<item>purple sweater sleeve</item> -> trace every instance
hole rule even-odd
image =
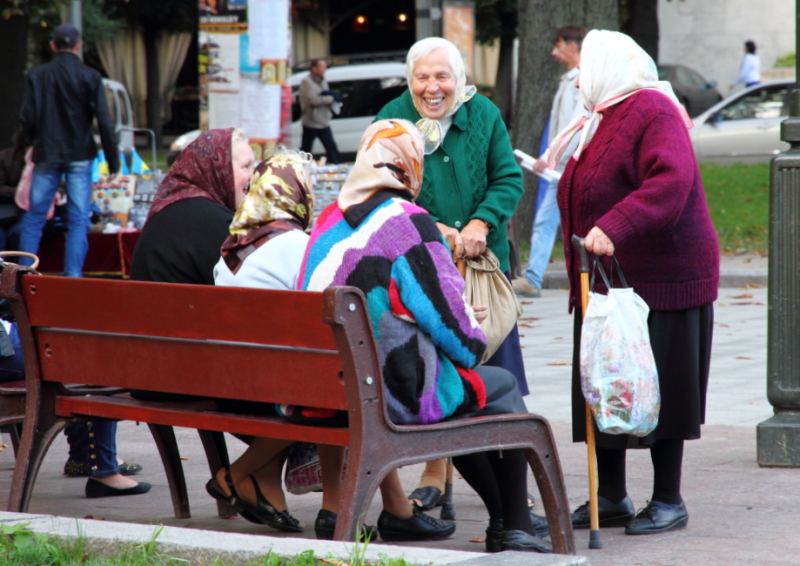
[[[618,246],[631,238],[673,226],[679,219],[693,185],[695,172],[693,150],[685,127],[676,110],[674,114],[662,111],[655,114],[649,122],[642,128],[632,186],[637,187],[597,221],[596,225]]]

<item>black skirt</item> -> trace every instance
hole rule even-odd
[[[650,311],[648,319],[650,338],[659,378],[661,405],[658,424],[655,430],[645,437],[599,433],[595,424],[596,445],[601,448],[616,448],[649,447],[658,439],[680,439],[689,440],[701,438],[700,427],[705,421],[706,398],[713,330],[713,303],[685,310],[669,311]],[[580,385],[580,367],[579,363],[580,337],[582,322],[580,312],[575,312],[572,384],[573,442],[585,442],[585,404]]]

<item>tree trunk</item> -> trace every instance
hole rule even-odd
[[[163,127],[161,107],[162,102],[159,85],[160,80],[158,62],[158,54],[156,44],[157,27],[153,25],[143,25],[143,39],[145,50],[147,85],[146,114],[147,114],[147,127],[155,133],[156,149],[163,149]]]
[[[500,42],[498,68],[496,76],[495,87],[493,95],[493,101],[499,109],[502,117],[507,126],[511,126],[513,117],[512,113],[513,63],[513,53],[514,39],[501,36]]]
[[[657,0],[630,0],[629,5],[630,16],[623,26],[622,31],[630,36],[658,63],[659,27],[657,15]]]
[[[0,77],[4,77],[0,84],[0,99],[3,103],[0,107],[0,149],[12,146],[12,136],[20,126],[19,115],[25,90],[25,80],[24,75],[27,59],[28,29],[28,15],[16,15],[6,19],[0,17],[0,51],[3,55],[0,59]]]
[[[563,0],[554,3],[548,0],[519,0],[519,44],[516,97],[514,112],[513,147],[536,157],[539,153],[540,140],[551,109],[553,98],[557,89],[558,79],[565,69],[550,56],[551,47],[550,34],[560,26],[572,24],[583,25],[588,28],[617,30],[618,14],[617,0]],[[524,171],[523,176],[524,194],[517,207],[515,218],[518,239],[522,242],[530,240],[539,177]]]

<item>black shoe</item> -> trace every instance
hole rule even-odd
[[[688,513],[683,502],[671,509],[664,509],[654,504],[654,502],[649,502],[647,506],[636,514],[635,518],[628,523],[625,529],[625,534],[632,535],[641,535],[654,534],[683,529],[688,525]]]
[[[268,525],[276,529],[288,532],[303,532],[304,530],[299,521],[290,514],[288,510],[278,511],[263,495],[254,476],[250,475],[249,477],[252,483],[256,496],[256,504],[254,505],[249,503],[237,495],[232,495],[228,501],[230,505],[240,513],[243,517],[252,522]]]
[[[324,509],[320,509],[314,527],[317,539],[324,540],[333,540],[337,518],[337,514],[331,511]],[[359,541],[366,542],[372,541],[377,539],[377,527],[368,525],[362,525],[360,536],[358,537]]]
[[[84,464],[72,459],[68,459],[64,467],[64,475],[71,477],[91,477],[91,466],[88,464]],[[140,464],[123,462],[123,463],[119,465],[121,474],[127,476],[134,475],[142,471],[143,468]]]
[[[530,513],[531,521],[536,533],[536,535],[543,538],[549,536],[549,528],[547,520],[545,516],[538,515],[532,512]]]
[[[225,468],[224,478],[231,495],[226,495],[214,476],[205,485],[207,493],[215,499],[224,501],[234,508],[232,501],[234,498],[238,499],[233,483],[230,477],[230,473],[229,468]],[[236,508],[237,512],[244,518],[249,521],[258,524],[262,524],[260,519],[247,508]]]
[[[626,526],[634,517],[635,511],[632,502],[628,496],[613,505],[604,498],[598,498],[599,527],[604,528]],[[589,502],[577,508],[571,515],[571,520],[573,529],[590,529],[590,523]]]
[[[488,538],[487,541],[487,551],[491,552],[512,551],[524,551],[544,553],[552,553],[552,548],[551,544],[540,537],[525,532],[520,530],[501,531],[496,540],[496,546],[497,550],[489,550]]]
[[[408,497],[409,500],[420,500],[419,506],[415,501],[414,505],[419,507],[421,510],[426,511],[442,505],[444,501],[444,495],[438,488],[431,486],[425,487],[417,487]]]
[[[85,494],[87,498],[98,498],[116,496],[136,495],[146,493],[152,488],[151,484],[144,482],[140,482],[135,486],[128,488],[115,488],[107,485],[93,478],[89,478],[85,488]]]
[[[454,521],[443,521],[430,516],[421,511],[417,506],[413,506],[413,513],[411,517],[404,519],[399,518],[385,511],[380,514],[377,527],[382,539],[388,541],[406,541],[439,540],[450,536],[457,530]]]
[[[490,519],[489,526],[486,530],[486,535],[485,539],[487,552],[501,552],[499,544],[500,537],[503,531],[503,519]],[[549,536],[549,528],[546,517],[530,513],[532,524],[538,537],[543,538]]]

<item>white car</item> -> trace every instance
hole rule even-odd
[[[326,71],[325,76],[331,90],[338,92],[342,99],[342,107],[340,113],[334,116],[331,123],[332,133],[340,153],[345,159],[350,158],[356,153],[361,136],[383,106],[404,92],[407,88],[405,64],[398,62],[351,64],[331,67]],[[291,134],[290,146],[299,147],[302,140],[301,110],[298,97],[300,83],[308,74],[308,70],[290,76],[288,82],[292,89],[293,98]],[[171,165],[177,155],[190,143],[199,136],[200,130],[193,130],[177,138],[170,147],[168,162]],[[319,140],[315,140],[312,152],[316,155],[324,154],[324,148]]]
[[[795,82],[792,78],[761,83],[745,89],[727,98],[692,120],[695,125],[689,132],[697,160],[701,162],[708,161],[726,164],[736,162],[753,163],[769,161],[774,155],[788,150],[789,144],[780,140],[780,124],[788,117],[790,93],[795,87]]]

